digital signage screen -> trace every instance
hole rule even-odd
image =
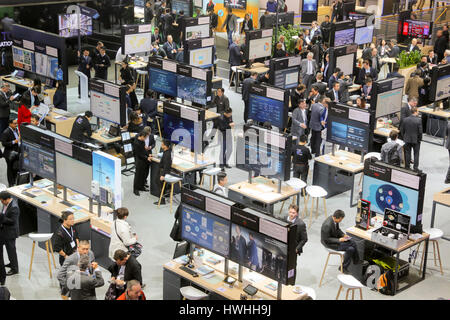
[[[284,128],[285,124],[284,113],[284,102],[278,100],[265,97],[253,94],[250,94],[249,101],[249,118],[262,123],[268,121],[274,126],[280,128]]]
[[[22,167],[25,171],[29,171],[36,174],[41,177],[49,179],[54,181],[56,177],[55,160],[55,155],[54,151],[46,148],[40,145],[33,144],[26,141],[22,141],[22,150],[21,159]]]
[[[352,44],[354,43],[355,33],[355,29],[353,28],[351,29],[347,29],[336,31],[335,32],[334,46],[336,47],[341,46]]]
[[[173,97],[177,97],[177,74],[164,70],[153,68],[149,68],[149,87],[150,89],[160,93],[166,94]]]
[[[203,105],[207,105],[207,82],[196,78],[188,77],[181,75],[177,75],[177,97]]]
[[[195,133],[194,122],[190,120],[179,117],[166,113],[164,113],[163,118],[163,135],[165,139],[169,139],[172,143],[194,150],[195,142]],[[189,133],[190,141],[185,140],[187,131]],[[178,130],[182,129],[186,131]]]
[[[373,38],[374,26],[368,26],[366,27],[356,28],[355,35],[355,43],[357,43],[359,45],[368,44],[366,43],[371,43]]]

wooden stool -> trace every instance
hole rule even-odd
[[[312,203],[310,213],[310,219],[308,229],[311,227],[312,223],[312,218],[314,207],[314,201],[317,200],[316,211],[316,217],[317,219],[318,215],[319,198],[323,198],[324,207],[324,211],[325,217],[327,217],[326,208],[326,201],[327,191],[322,188],[323,187],[317,186],[310,186],[306,187],[306,192],[308,195],[306,202],[307,203],[308,203],[310,196],[312,199]],[[307,210],[307,208],[304,209]]]
[[[304,205],[304,210],[302,210],[302,219],[303,219],[307,205],[306,200],[306,196],[305,191],[306,183],[300,179],[298,178],[291,178],[290,180],[286,182],[286,184],[296,190],[298,190],[299,194],[293,197],[292,205],[293,204],[295,204],[296,200],[296,196],[300,196],[301,191],[303,193]],[[282,211],[286,200],[284,200],[280,209],[279,215]]]
[[[139,70],[136,70],[137,75],[136,78],[136,85],[138,85],[139,84],[141,89],[144,90],[145,90],[145,79],[148,74],[148,71],[144,70],[137,69]]]
[[[208,294],[202,291],[191,286],[180,287],[180,292],[183,297],[183,300],[203,300],[207,298],[208,296]]]
[[[340,258],[340,267],[341,273],[343,270],[343,263],[345,251],[338,251],[328,248],[324,248],[328,251],[328,255],[326,261],[321,278],[319,285],[320,288],[324,277],[325,272],[328,265],[328,262],[331,255],[338,255]]]
[[[213,177],[215,177],[220,171],[221,173],[221,168],[215,167],[212,168],[203,170],[201,179],[200,186],[203,186],[204,179],[205,175],[210,177],[210,191],[212,191],[214,186],[213,185]]]
[[[50,259],[50,252],[52,257],[54,266],[56,270],[56,265],[54,256],[53,251],[51,240],[53,233],[40,234],[32,233],[27,236],[33,241],[31,259],[29,273],[29,279],[31,279],[31,274],[33,261],[36,242],[45,242],[47,255],[48,259],[49,270],[50,278],[52,278],[51,264]],[[49,253],[49,246],[50,247],[50,251]]]
[[[429,234],[430,236],[429,240],[433,245],[433,255],[435,266],[437,266],[436,251],[438,254],[438,258],[440,269],[441,274],[444,275],[443,270],[442,263],[440,255],[439,244],[438,240],[442,238],[444,234],[442,230],[436,228],[433,228],[429,229],[425,229],[423,230],[424,232]],[[421,263],[419,271],[422,270],[422,266],[424,261],[424,256],[425,258],[424,251],[425,251],[423,248],[422,253]],[[417,257],[419,253],[420,247],[422,243],[419,243],[418,248],[418,252],[413,262],[414,265]]]
[[[346,296],[346,300],[348,300],[348,296],[350,291],[352,292],[352,300],[354,300],[354,293],[356,289],[359,289],[360,293],[360,299],[363,300],[362,292],[362,288],[364,287],[357,279],[350,275],[340,274],[337,277],[340,283],[340,285],[337,296],[336,295],[336,300],[338,300],[340,293],[343,288],[347,288]]]
[[[164,176],[164,181],[158,204],[158,208],[160,207],[160,203],[162,198],[163,197],[166,184],[166,183],[170,183],[171,187],[170,196],[170,214],[172,211],[173,193],[174,185],[175,183],[179,183],[181,189],[182,185],[182,182],[181,184],[182,178],[179,178],[168,174]]]

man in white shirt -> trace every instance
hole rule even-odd
[[[213,192],[220,195],[224,197],[228,197],[228,191],[226,187],[225,187],[228,181],[227,176],[228,175],[224,172],[219,172],[217,175],[218,182],[214,187]]]

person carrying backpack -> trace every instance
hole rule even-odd
[[[381,149],[381,160],[386,163],[397,166],[400,166],[401,163],[403,158],[402,146],[399,144],[397,138],[398,138],[398,134],[396,131],[392,130],[389,135],[389,137],[388,141],[384,144],[383,145]]]

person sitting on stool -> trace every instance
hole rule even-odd
[[[172,155],[171,144],[170,140],[166,139],[163,139],[162,142],[161,147],[163,151],[163,153],[160,162],[160,169],[159,167],[160,173],[159,173],[161,184],[164,180],[164,178],[166,174],[170,174],[172,163]],[[165,195],[164,194],[161,200],[161,204],[166,204],[165,199]],[[157,201],[153,203],[158,206],[158,201]],[[151,161],[152,157],[150,154],[150,159]],[[168,192],[168,188],[164,191]]]
[[[142,131],[138,133],[138,134],[133,143],[133,151],[135,158],[135,166],[136,168],[134,177],[133,188],[133,193],[138,196],[140,195],[139,191],[149,191],[145,188],[145,184],[146,178],[145,173],[148,174],[149,170],[148,169],[151,158],[148,151],[145,146],[145,141],[148,135],[148,132]]]
[[[321,243],[327,248],[338,251],[345,251],[344,257],[343,268],[345,270],[340,270],[344,273],[348,273],[348,268],[352,259],[355,264],[359,262],[359,258],[356,243],[339,228],[339,223],[345,218],[345,213],[341,210],[336,210],[333,215],[327,218],[322,225],[321,230]]]
[[[224,172],[219,172],[217,175],[218,182],[214,187],[213,192],[220,195],[224,197],[228,197],[228,191],[226,187],[225,187],[228,181],[227,176],[228,175]]]

